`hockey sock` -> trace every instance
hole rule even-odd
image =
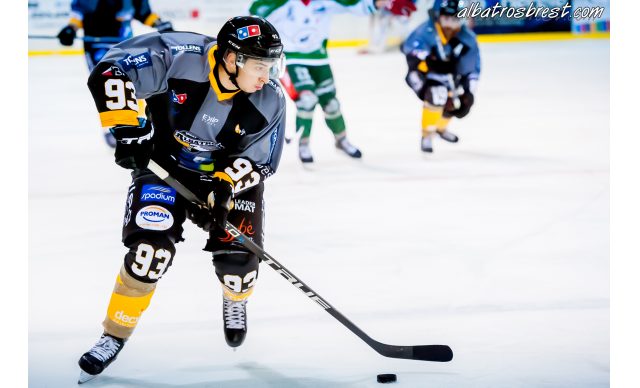
[[[337,135],[345,131],[346,125],[340,108],[340,104],[338,100],[334,97],[333,97],[324,103],[321,101],[322,106],[326,124],[333,133]]]
[[[106,318],[103,322],[105,332],[119,338],[125,339],[131,336],[143,312],[149,305],[157,283],[144,283],[134,279],[122,268],[119,275],[117,277],[115,286],[109,304]]]
[[[222,286],[224,297],[229,300],[236,301],[241,301],[246,299],[251,295],[253,291],[253,287],[249,288],[247,291],[241,292],[237,292],[230,289],[226,286],[223,284]]]
[[[450,117],[446,118],[444,117],[440,117],[435,124],[435,125],[437,132],[441,133],[446,131],[449,123],[451,119]]]
[[[325,121],[330,130],[337,136],[339,134],[345,131],[346,127],[346,125],[343,117],[341,113],[337,113],[339,114],[335,117],[329,117],[329,115],[325,115]]]
[[[306,137],[307,139],[310,135],[312,124],[313,112],[298,110],[296,117],[296,132],[302,131],[301,137]]]
[[[442,116],[443,108],[441,107],[433,106],[425,102],[422,113],[422,135],[426,136],[436,128],[436,124]]]

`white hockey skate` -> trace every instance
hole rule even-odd
[[[354,146],[347,140],[346,136],[345,136],[338,139],[336,139],[336,145],[335,143],[336,148],[337,148],[343,151],[348,155],[353,158],[361,158],[362,154],[360,150]]]
[[[311,153],[310,147],[308,142],[300,142],[299,145],[299,157],[302,163],[313,163],[314,159]]]
[[[432,136],[430,135],[426,135],[428,136],[423,136],[421,140],[421,150],[424,152],[428,153],[432,153],[433,151]]]
[[[446,130],[442,131],[437,131],[438,135],[444,140],[451,143],[455,143],[459,141],[459,138],[454,134]]]

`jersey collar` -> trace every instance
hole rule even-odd
[[[442,28],[439,23],[436,22],[435,25],[436,30],[440,39],[442,43],[443,44],[447,44],[447,38],[446,38],[442,29]]]
[[[214,45],[208,52],[208,57],[209,65],[211,70],[209,73],[209,78],[211,86],[216,94],[219,101],[227,100],[235,96],[240,90],[235,91],[231,92],[223,92],[213,72],[216,71],[216,67],[217,63],[214,54],[217,49],[218,49],[218,45]]]

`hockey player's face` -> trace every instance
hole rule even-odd
[[[263,85],[269,81],[270,74],[274,73],[272,68],[278,64],[274,61],[265,60],[250,58],[248,58],[241,68],[242,70],[238,72],[237,82],[245,92],[254,92],[261,89]]]
[[[460,31],[462,25],[462,21],[458,17],[449,15],[442,15],[437,19],[443,31],[448,38],[450,38],[458,32]]]

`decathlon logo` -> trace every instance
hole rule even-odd
[[[136,224],[144,229],[153,230],[167,230],[172,226],[174,222],[172,214],[166,209],[160,206],[150,205],[139,210],[136,216]]]
[[[148,202],[154,201],[155,202],[162,202],[171,205],[175,203],[176,197],[176,193],[175,189],[169,187],[156,185],[144,185],[140,197],[141,201]]]
[[[133,317],[126,314],[121,310],[120,310],[115,313],[115,318],[120,321],[126,324],[134,325],[138,322],[138,317]]]

